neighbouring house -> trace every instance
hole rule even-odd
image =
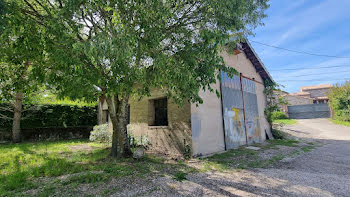
[[[306,86],[301,87],[299,92],[289,94],[292,96],[296,96],[301,98],[312,99],[312,103],[318,104],[319,103],[328,103],[329,100],[327,95],[332,87],[334,87],[330,84],[320,84],[322,85]],[[301,104],[296,104],[299,105]]]
[[[286,102],[288,103],[286,104],[279,104],[279,109],[283,112],[288,116],[288,106],[301,105],[313,104],[313,100],[314,99],[305,97],[293,95],[285,91],[277,91],[273,93],[277,103],[277,101],[280,97],[281,98]]]
[[[222,82],[217,81],[212,87],[220,92],[221,96],[219,98],[215,92],[201,91],[200,95],[203,100],[203,104],[198,105],[186,102],[181,107],[176,104],[160,89],[152,89],[150,97],[146,97],[141,99],[130,99],[130,123],[128,127],[130,134],[147,139],[151,142],[151,150],[156,152],[170,155],[179,156],[189,151],[192,156],[201,156],[224,151],[230,149],[236,148],[241,145],[263,142],[267,135],[271,136],[270,126],[265,117],[264,112],[266,105],[266,96],[264,93],[264,80],[272,80],[272,78],[248,41],[240,44],[240,48],[233,53],[224,51],[221,54],[227,66],[235,68],[240,74],[230,79],[226,73],[221,72]],[[109,121],[108,113],[108,109],[104,100],[99,101],[99,123],[105,123]]]

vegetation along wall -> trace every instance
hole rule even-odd
[[[97,111],[96,107],[87,106],[57,105],[38,105],[34,106],[26,105],[24,108],[29,110],[23,112],[23,117],[21,121],[22,136],[23,140],[37,140],[50,138],[59,139],[82,138],[88,138],[93,126],[97,124]],[[0,119],[0,140],[10,140],[11,136],[12,120],[8,119]],[[13,116],[12,112],[0,110],[0,113],[5,114],[9,117]]]

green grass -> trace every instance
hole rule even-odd
[[[270,140],[263,145],[255,144],[262,149],[258,151],[250,150],[242,147],[206,158],[199,159],[202,167],[198,168],[190,167],[186,161],[170,162],[156,156],[148,155],[142,160],[135,160],[131,158],[116,160],[109,157],[110,152],[110,148],[105,145],[82,140],[76,140],[52,142],[43,142],[0,145],[0,196],[23,196],[23,192],[33,189],[38,192],[36,196],[53,196],[58,193],[62,195],[68,194],[74,196],[79,195],[77,188],[82,184],[89,184],[96,185],[109,183],[111,179],[119,179],[125,177],[131,177],[135,179],[141,179],[150,176],[169,176],[178,181],[186,180],[186,175],[190,173],[213,171],[218,171],[222,172],[230,170],[235,170],[251,168],[262,168],[267,167],[283,159],[285,155],[277,155],[265,160],[259,156],[259,152],[269,149],[278,149],[278,145],[293,147],[298,146],[298,141],[285,139],[283,140]],[[312,148],[302,148],[304,152],[312,151]],[[114,191],[102,191],[102,193],[112,194]],[[68,175],[64,178],[56,178],[62,175]],[[43,183],[42,178],[46,179]]]
[[[186,175],[188,174],[180,171],[178,172],[176,172],[174,176],[174,179],[180,182],[183,182],[181,181],[186,180]]]
[[[21,196],[21,193],[30,189],[36,189],[41,191],[38,195],[52,194],[57,190],[61,190],[67,185],[73,186],[74,185],[85,184],[106,183],[112,178],[119,178],[129,176],[134,176],[139,179],[146,176],[150,173],[167,173],[173,177],[173,173],[167,172],[168,168],[175,172],[180,170],[186,173],[194,170],[184,164],[180,163],[171,164],[165,163],[163,159],[149,155],[145,159],[137,161],[131,158],[116,160],[109,157],[110,150],[106,145],[82,140],[72,140],[71,141],[43,142],[1,145],[0,146],[0,196]],[[41,183],[38,178],[46,177],[52,180],[60,180],[55,178],[62,175],[70,175],[68,178],[62,181],[55,182],[55,187],[50,186],[52,183]]]
[[[294,119],[277,119],[279,120],[274,120],[273,123],[282,124],[288,125],[292,125],[297,124],[297,121]]]
[[[310,152],[316,147],[312,146],[304,146],[306,147],[302,147],[301,150],[305,152]]]
[[[350,127],[350,122],[346,121],[335,120],[333,119],[329,119],[332,123],[340,125],[342,125]]]
[[[268,141],[269,143],[268,147],[270,148],[270,147],[278,145],[285,146],[293,147],[297,147],[299,145],[296,145],[300,142],[298,140],[290,139],[286,139],[282,140],[270,140]]]

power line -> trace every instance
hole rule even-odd
[[[284,82],[288,82],[292,81],[292,82],[307,81],[337,81],[350,80],[350,78],[345,78],[341,79],[329,79],[331,80],[325,79],[317,79],[303,80],[280,80],[282,81],[277,80],[275,81]]]
[[[330,55],[319,54],[313,53],[302,51],[300,51],[289,49],[276,46],[264,43],[263,43],[256,41],[251,40],[251,42],[252,42],[262,45],[278,49],[287,51],[301,54],[305,54],[315,56],[324,57],[335,58],[350,59],[350,57],[345,57]]]
[[[343,71],[332,72],[322,73],[315,73],[311,74],[299,75],[286,76],[286,78],[292,77],[296,77],[309,76],[319,75],[330,74],[343,73],[346,72],[344,73],[349,72],[350,72],[350,70],[345,70]]]
[[[325,66],[321,67],[305,68],[298,68],[282,69],[272,69],[268,71],[278,71],[293,70],[311,70],[316,69],[331,68],[346,67],[350,67],[350,65],[339,65],[337,66]]]

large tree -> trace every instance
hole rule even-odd
[[[202,101],[198,94],[201,89],[213,91],[209,86],[219,78],[217,70],[221,70],[232,73],[233,69],[227,68],[219,54],[222,45],[234,35],[237,40],[251,33],[252,29],[261,24],[261,19],[265,16],[264,11],[268,7],[267,0],[119,0],[51,0],[44,1],[29,0],[24,0],[22,13],[35,20],[47,29],[45,39],[47,44],[45,62],[50,65],[50,71],[49,82],[57,87],[61,94],[75,98],[95,99],[99,96],[106,98],[113,128],[112,156],[119,157],[130,153],[126,129],[127,106],[129,98],[149,95],[151,86],[161,88],[170,97],[180,104],[185,100],[201,103]]]
[[[0,76],[0,103],[4,103],[0,107],[0,112],[6,112],[4,113],[0,113],[0,118],[6,119],[10,119],[13,121],[12,128],[12,138],[14,142],[19,142],[21,139],[21,130],[20,123],[22,118],[23,106],[23,100],[28,99],[28,96],[36,90],[39,84],[38,75],[34,74],[39,68],[32,66],[37,62],[41,62],[40,60],[43,56],[41,31],[40,28],[35,21],[29,19],[21,13],[21,7],[14,1],[5,2],[1,0],[0,5]],[[8,117],[6,111],[13,115],[13,117]]]

